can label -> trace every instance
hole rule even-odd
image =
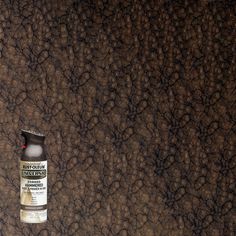
[[[22,208],[29,210],[41,210],[46,208],[47,200],[47,161],[20,161],[20,168],[21,184],[20,188],[21,190],[20,194],[21,198],[21,202]],[[27,209],[27,206],[29,206],[34,209]]]

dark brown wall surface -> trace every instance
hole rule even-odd
[[[188,236],[192,235],[225,236],[235,235],[235,214],[233,202],[235,195],[236,115],[235,17],[236,7],[235,1],[130,1],[126,0],[100,1],[26,1],[0,0],[0,173],[0,235],[9,236],[19,235],[82,236],[114,235],[151,236]],[[49,164],[48,223],[34,225],[19,223],[19,159],[23,140],[20,136],[20,128],[27,128],[46,133]]]

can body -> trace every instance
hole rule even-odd
[[[20,161],[20,201],[21,205],[20,216],[21,221],[27,223],[41,223],[47,221],[47,161]]]
[[[26,142],[23,147],[23,151],[20,162],[20,216],[20,220],[25,223],[44,223],[47,219],[47,159],[44,148],[44,141],[45,137],[41,134],[36,134],[35,132],[24,130],[22,130],[22,134],[25,138]]]

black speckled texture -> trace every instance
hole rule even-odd
[[[233,0],[171,1],[130,1],[126,0],[102,1],[62,1],[50,0],[40,1],[0,0],[0,193],[0,236],[17,236],[101,236],[231,236],[235,235],[235,208],[236,104],[235,58],[236,40],[236,4]],[[20,136],[20,128],[43,132],[46,136],[49,167],[48,174],[48,223],[32,225],[19,222],[19,162],[23,140]]]

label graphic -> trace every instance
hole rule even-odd
[[[47,161],[40,161],[38,162],[34,161],[28,162],[30,161],[21,161],[20,164],[21,188],[20,186],[21,192],[21,208],[26,210],[27,206],[31,206],[32,210],[39,210],[46,209],[47,199]]]

